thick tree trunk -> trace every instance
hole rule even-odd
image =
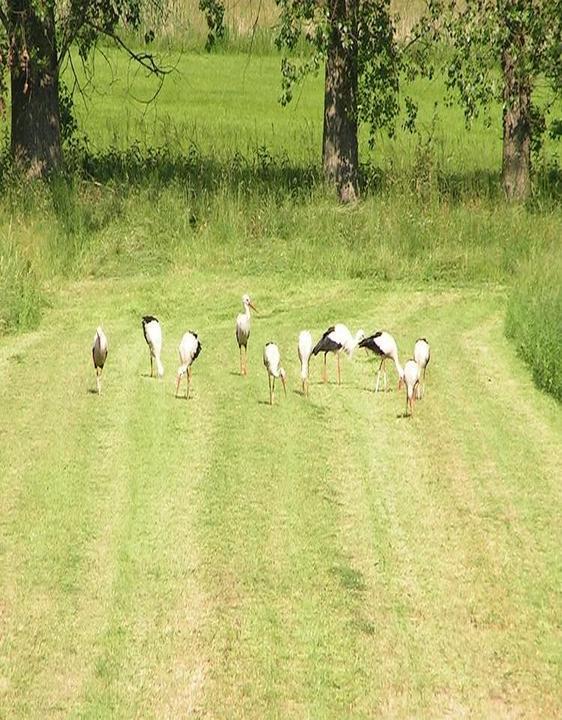
[[[60,124],[58,74],[55,23],[54,2],[43,3],[41,18],[36,13],[31,0],[11,0],[10,5],[10,18],[13,24],[10,53],[11,77],[11,149],[13,158],[26,167],[30,175],[43,176],[60,166],[62,159]]]
[[[531,187],[530,183],[531,163],[531,88],[530,83],[517,77],[514,58],[511,52],[506,50],[502,55],[502,64],[504,83],[503,144],[502,181],[505,194],[509,200],[524,200],[529,196]]]
[[[357,0],[329,0],[330,15],[332,28],[326,63],[323,140],[323,164],[325,179],[336,186],[341,202],[354,202],[358,196],[358,151],[357,128],[357,103],[358,81],[356,36],[357,38]],[[349,30],[349,36],[355,41],[347,45],[338,26],[346,26]]]

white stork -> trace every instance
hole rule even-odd
[[[410,415],[413,415],[413,410],[416,393],[417,388],[419,384],[420,374],[420,368],[415,360],[408,360],[404,367],[404,381],[406,388],[406,416],[408,413],[408,408],[410,411]]]
[[[423,371],[422,381],[418,384],[417,393],[418,400],[425,394],[425,379],[426,369],[430,359],[430,348],[429,344],[425,338],[419,338],[416,342],[414,348],[414,359],[417,363],[422,373]]]
[[[243,294],[242,301],[244,312],[238,315],[236,321],[236,337],[240,353],[240,371],[241,375],[247,375],[247,345],[250,332],[251,319],[250,308],[257,312],[256,308],[252,303],[249,295]],[[242,356],[242,348],[244,348],[244,359]]]
[[[92,352],[93,362],[96,374],[97,393],[101,395],[101,374],[108,355],[108,343],[107,338],[101,327],[98,327],[93,341]]]
[[[176,392],[176,398],[178,395],[181,379],[185,374],[187,377],[187,391],[186,398],[189,399],[191,380],[191,366],[201,352],[202,346],[197,334],[192,331],[188,331],[183,336],[178,347],[181,364],[177,371]]]
[[[153,375],[153,365],[156,364],[157,372],[157,377],[162,377],[164,373],[164,369],[160,359],[162,347],[162,331],[161,326],[157,318],[148,314],[142,318],[143,333],[146,341],[149,347],[150,354],[151,374],[151,378]]]
[[[280,377],[283,384],[284,392],[286,397],[286,375],[285,370],[281,367],[280,352],[278,347],[275,343],[269,342],[264,346],[263,358],[263,362],[268,374],[270,406],[272,405],[274,400],[275,379]]]
[[[337,362],[337,374],[338,384],[341,384],[341,372],[339,355],[342,350],[351,358],[356,347],[364,339],[365,335],[363,330],[358,330],[354,337],[350,331],[344,324],[339,323],[328,328],[324,333],[321,338],[312,350],[312,355],[316,356],[320,352],[324,352],[324,361],[322,378],[325,384],[327,381],[326,357],[328,352],[335,353]]]
[[[385,392],[387,387],[387,377],[385,365],[387,359],[392,359],[395,365],[399,378],[398,389],[400,389],[404,375],[404,371],[399,361],[397,345],[395,340],[391,334],[385,331],[378,331],[372,335],[363,339],[359,344],[360,347],[364,347],[372,351],[382,358],[377,373],[375,392],[378,392],[379,388],[381,369],[382,369],[384,380],[384,386]]]
[[[302,390],[304,395],[308,396],[309,359],[312,352],[313,344],[311,333],[308,331],[304,330],[300,332],[298,340],[298,354],[301,366],[301,372]]]

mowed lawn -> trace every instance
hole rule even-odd
[[[500,290],[375,289],[363,282],[286,281],[282,276],[246,278],[177,272],[155,278],[89,281],[69,286],[57,298],[37,331],[3,339],[0,348],[0,713],[1,717],[404,718],[553,718],[561,715],[561,417],[559,405],[536,390],[503,334],[504,296]],[[419,335],[427,335],[433,348],[426,393],[413,418],[404,418],[405,399],[390,368],[391,392],[374,395],[375,364],[363,351],[342,362],[343,386],[334,385],[335,365],[331,359],[329,385],[319,384],[321,359],[314,360],[309,400],[301,397],[296,350],[297,333],[307,326],[315,335],[336,320],[370,331],[383,327],[394,332],[405,360]],[[198,330],[204,348],[194,367],[192,400],[174,399],[178,340],[186,329]],[[247,290],[261,311],[253,320],[247,380],[239,376],[233,321]],[[279,342],[289,378],[287,395],[270,408],[261,351],[267,340]],[[139,321],[144,313],[154,313],[163,321],[165,378],[148,378],[149,360]],[[111,343],[101,397],[96,396],[90,349],[95,327],[101,321]]]

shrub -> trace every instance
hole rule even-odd
[[[30,261],[24,257],[9,239],[0,240],[0,333],[22,329],[29,329],[34,327],[39,323],[42,307],[45,301],[40,283],[33,270]]]
[[[534,380],[537,386],[552,394],[558,401],[562,401],[562,261],[559,253],[553,248],[551,252],[535,257],[522,266],[516,278],[508,303],[506,322],[506,335],[516,342],[518,352],[531,367]]]

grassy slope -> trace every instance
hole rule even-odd
[[[206,717],[553,717],[560,714],[560,474],[558,448],[562,426],[557,403],[536,392],[502,333],[503,296],[491,291],[379,291],[364,283],[305,281],[296,286],[282,279],[193,274],[75,284],[62,294],[38,331],[6,340],[0,351],[0,548],[0,715],[12,716],[131,717],[195,716]],[[343,365],[344,387],[313,385],[308,403],[299,394],[295,344],[298,330],[308,325],[315,335],[336,317],[355,327],[392,327],[403,349],[424,332],[434,346],[427,395],[413,420],[403,419],[404,398],[394,392],[376,397],[371,393],[375,366],[361,353]],[[194,370],[194,397],[189,403],[172,397],[177,339],[188,326],[201,332],[204,350]],[[248,380],[238,377],[233,324],[241,293],[248,288],[263,312],[254,322]],[[288,397],[273,408],[266,406],[267,383],[260,356],[261,345],[270,338],[279,341],[290,377]],[[147,378],[148,358],[138,320],[144,311],[156,312],[164,322],[166,378],[161,382]],[[101,399],[93,395],[89,350],[93,329],[102,317],[111,347]]]

